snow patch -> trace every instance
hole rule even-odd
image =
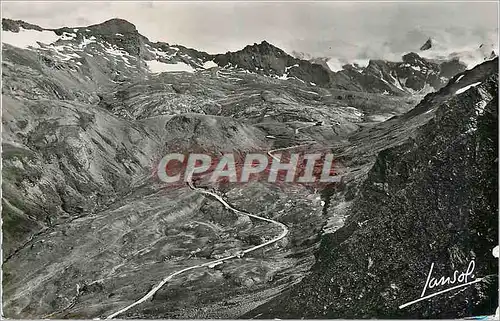
[[[154,60],[150,61],[146,61],[148,67],[151,71],[152,73],[171,72],[188,72],[192,73],[196,70],[186,63],[180,62],[174,64],[170,64],[164,63]]]
[[[335,58],[330,58],[326,63],[329,68],[334,72],[337,72],[343,70],[343,65],[344,65],[339,59]]]
[[[370,60],[368,59],[356,59],[352,61],[352,63],[353,65],[358,67],[365,68],[368,66]]]
[[[390,87],[391,84],[389,82],[383,78],[382,73],[381,76],[380,75],[379,79]],[[400,88],[400,86],[398,87],[397,81],[395,81],[394,84],[397,88]]]
[[[455,83],[458,83],[464,76],[465,75],[461,75],[456,79]]]
[[[306,93],[317,95],[320,95],[316,92],[303,90],[301,89],[297,89],[300,91]]]
[[[383,122],[389,119],[395,115],[391,114],[378,114],[376,115],[371,115],[367,117],[370,121],[375,122]]]
[[[363,117],[364,113],[357,109],[358,108],[348,106],[346,107],[341,107],[338,109],[342,109],[344,110],[349,114],[356,116],[358,118],[359,118]]]
[[[160,57],[168,59],[170,59],[173,57],[167,54],[167,53],[162,51],[159,49],[153,48],[153,49],[152,53],[156,55],[155,56],[156,58]]]
[[[87,45],[91,43],[96,42],[96,38],[93,36],[91,36],[91,37],[87,39],[88,38],[83,37],[82,43],[80,43],[79,48],[82,49],[86,47]]]
[[[112,55],[119,56],[123,56],[128,55],[128,53],[122,50],[117,49],[117,48],[112,47],[104,49],[106,52]]]
[[[207,61],[203,64],[203,68],[207,69],[215,67],[219,67],[218,66],[214,61]]]
[[[285,69],[285,73],[287,73],[291,68],[295,67],[299,67],[299,65],[298,64],[294,64],[294,65],[286,67]]]
[[[216,262],[208,265],[208,267],[212,269],[213,268],[219,265],[223,264],[223,263],[221,260],[220,262]]]
[[[482,100],[475,104],[475,109],[478,115],[483,115],[484,113],[484,108],[486,107],[487,103],[485,100]]]
[[[278,77],[278,79],[283,80],[287,80],[288,78],[288,73],[284,73],[283,75]]]
[[[76,36],[76,34],[75,33],[71,33],[63,32],[63,33],[60,39],[65,40],[70,40],[75,38]]]
[[[59,58],[63,61],[67,61],[72,59],[73,58],[77,58],[77,59],[81,58],[79,55],[72,51],[72,47],[63,45],[64,46],[56,46],[52,45],[48,47],[48,48],[52,49]]]
[[[21,28],[17,33],[9,31],[2,31],[2,43],[6,43],[16,47],[22,48],[26,49],[30,47],[40,47],[38,42],[46,44],[52,43],[58,40],[59,36],[52,31],[43,31],[29,30]]]
[[[468,90],[472,87],[474,87],[480,84],[481,84],[481,82],[477,82],[472,84],[459,89],[455,92],[455,96],[456,95],[460,94]]]

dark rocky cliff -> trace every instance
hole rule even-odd
[[[263,41],[259,44],[249,45],[237,52],[228,52],[224,54],[215,55],[214,60],[219,66],[232,66],[267,75],[276,75],[281,76],[289,69],[289,75],[308,82],[312,82],[328,88],[331,84],[331,79],[332,73],[328,68],[322,65],[310,62],[306,60],[302,60],[292,57],[282,50],[265,41]]]

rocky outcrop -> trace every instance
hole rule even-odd
[[[289,77],[294,77],[307,82],[312,82],[320,86],[329,87],[331,84],[331,71],[322,64],[312,63],[306,60],[302,60],[292,57],[282,50],[265,41],[263,41],[259,44],[250,45],[239,51],[235,52],[228,52],[224,54],[215,55],[214,60],[220,67],[232,67],[244,69],[261,74],[268,75],[283,76],[286,72]]]
[[[225,54],[220,54],[215,56],[214,61],[220,66],[229,66],[238,67],[252,71],[258,71],[262,69],[263,73],[281,75],[285,72],[285,68],[289,65],[293,65],[295,59],[287,54],[282,50],[270,44],[266,41],[264,41],[259,44],[249,45],[237,52],[228,52]]]
[[[432,48],[432,40],[430,37],[420,48],[421,52],[422,51],[428,50]]]
[[[19,32],[21,28],[29,30],[33,30],[40,31],[44,30],[44,29],[36,25],[28,23],[24,21],[20,20],[14,20],[6,18],[2,18],[2,30],[5,30],[13,32]]]

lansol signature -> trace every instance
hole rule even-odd
[[[447,292],[475,283],[480,282],[483,278],[478,278],[476,279],[473,273],[475,268],[475,264],[474,260],[472,260],[465,271],[461,272],[457,270],[453,272],[453,277],[443,277],[437,278],[432,275],[434,267],[434,263],[432,263],[423,289],[420,298],[416,300],[406,303],[398,307],[401,309],[408,306],[423,300],[425,300],[443,293]],[[457,283],[458,284],[449,288],[445,289],[429,295],[426,295],[426,290],[446,285],[452,285]]]

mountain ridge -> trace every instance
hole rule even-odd
[[[171,45],[165,42],[153,42],[140,34],[135,25],[123,19],[114,18],[101,23],[85,27],[67,27],[52,29],[47,29],[18,20],[3,18],[2,22],[3,30],[18,33],[21,29],[55,32],[57,36],[74,35],[66,41],[84,42],[91,38],[104,42],[123,50],[136,59],[135,64],[141,64],[141,60],[165,70],[169,69],[167,64],[183,64],[187,65],[183,70],[192,70],[206,69],[205,66],[217,66],[221,68],[239,68],[250,72],[283,79],[294,79],[327,88],[384,93],[395,95],[407,95],[422,91],[438,90],[455,74],[465,69],[456,59],[438,64],[428,61],[414,53],[409,53],[403,56],[401,63],[382,60],[370,60],[367,67],[352,66],[347,65],[340,71],[332,71],[328,66],[327,58],[308,60],[296,58],[264,40],[258,44],[248,45],[239,51],[216,54],[210,54],[180,45]],[[421,73],[420,66],[431,67],[428,71]],[[447,72],[441,73],[446,64]],[[410,56],[414,58],[410,60],[405,59]],[[144,68],[149,69],[149,65]],[[371,68],[375,65],[380,66]]]

